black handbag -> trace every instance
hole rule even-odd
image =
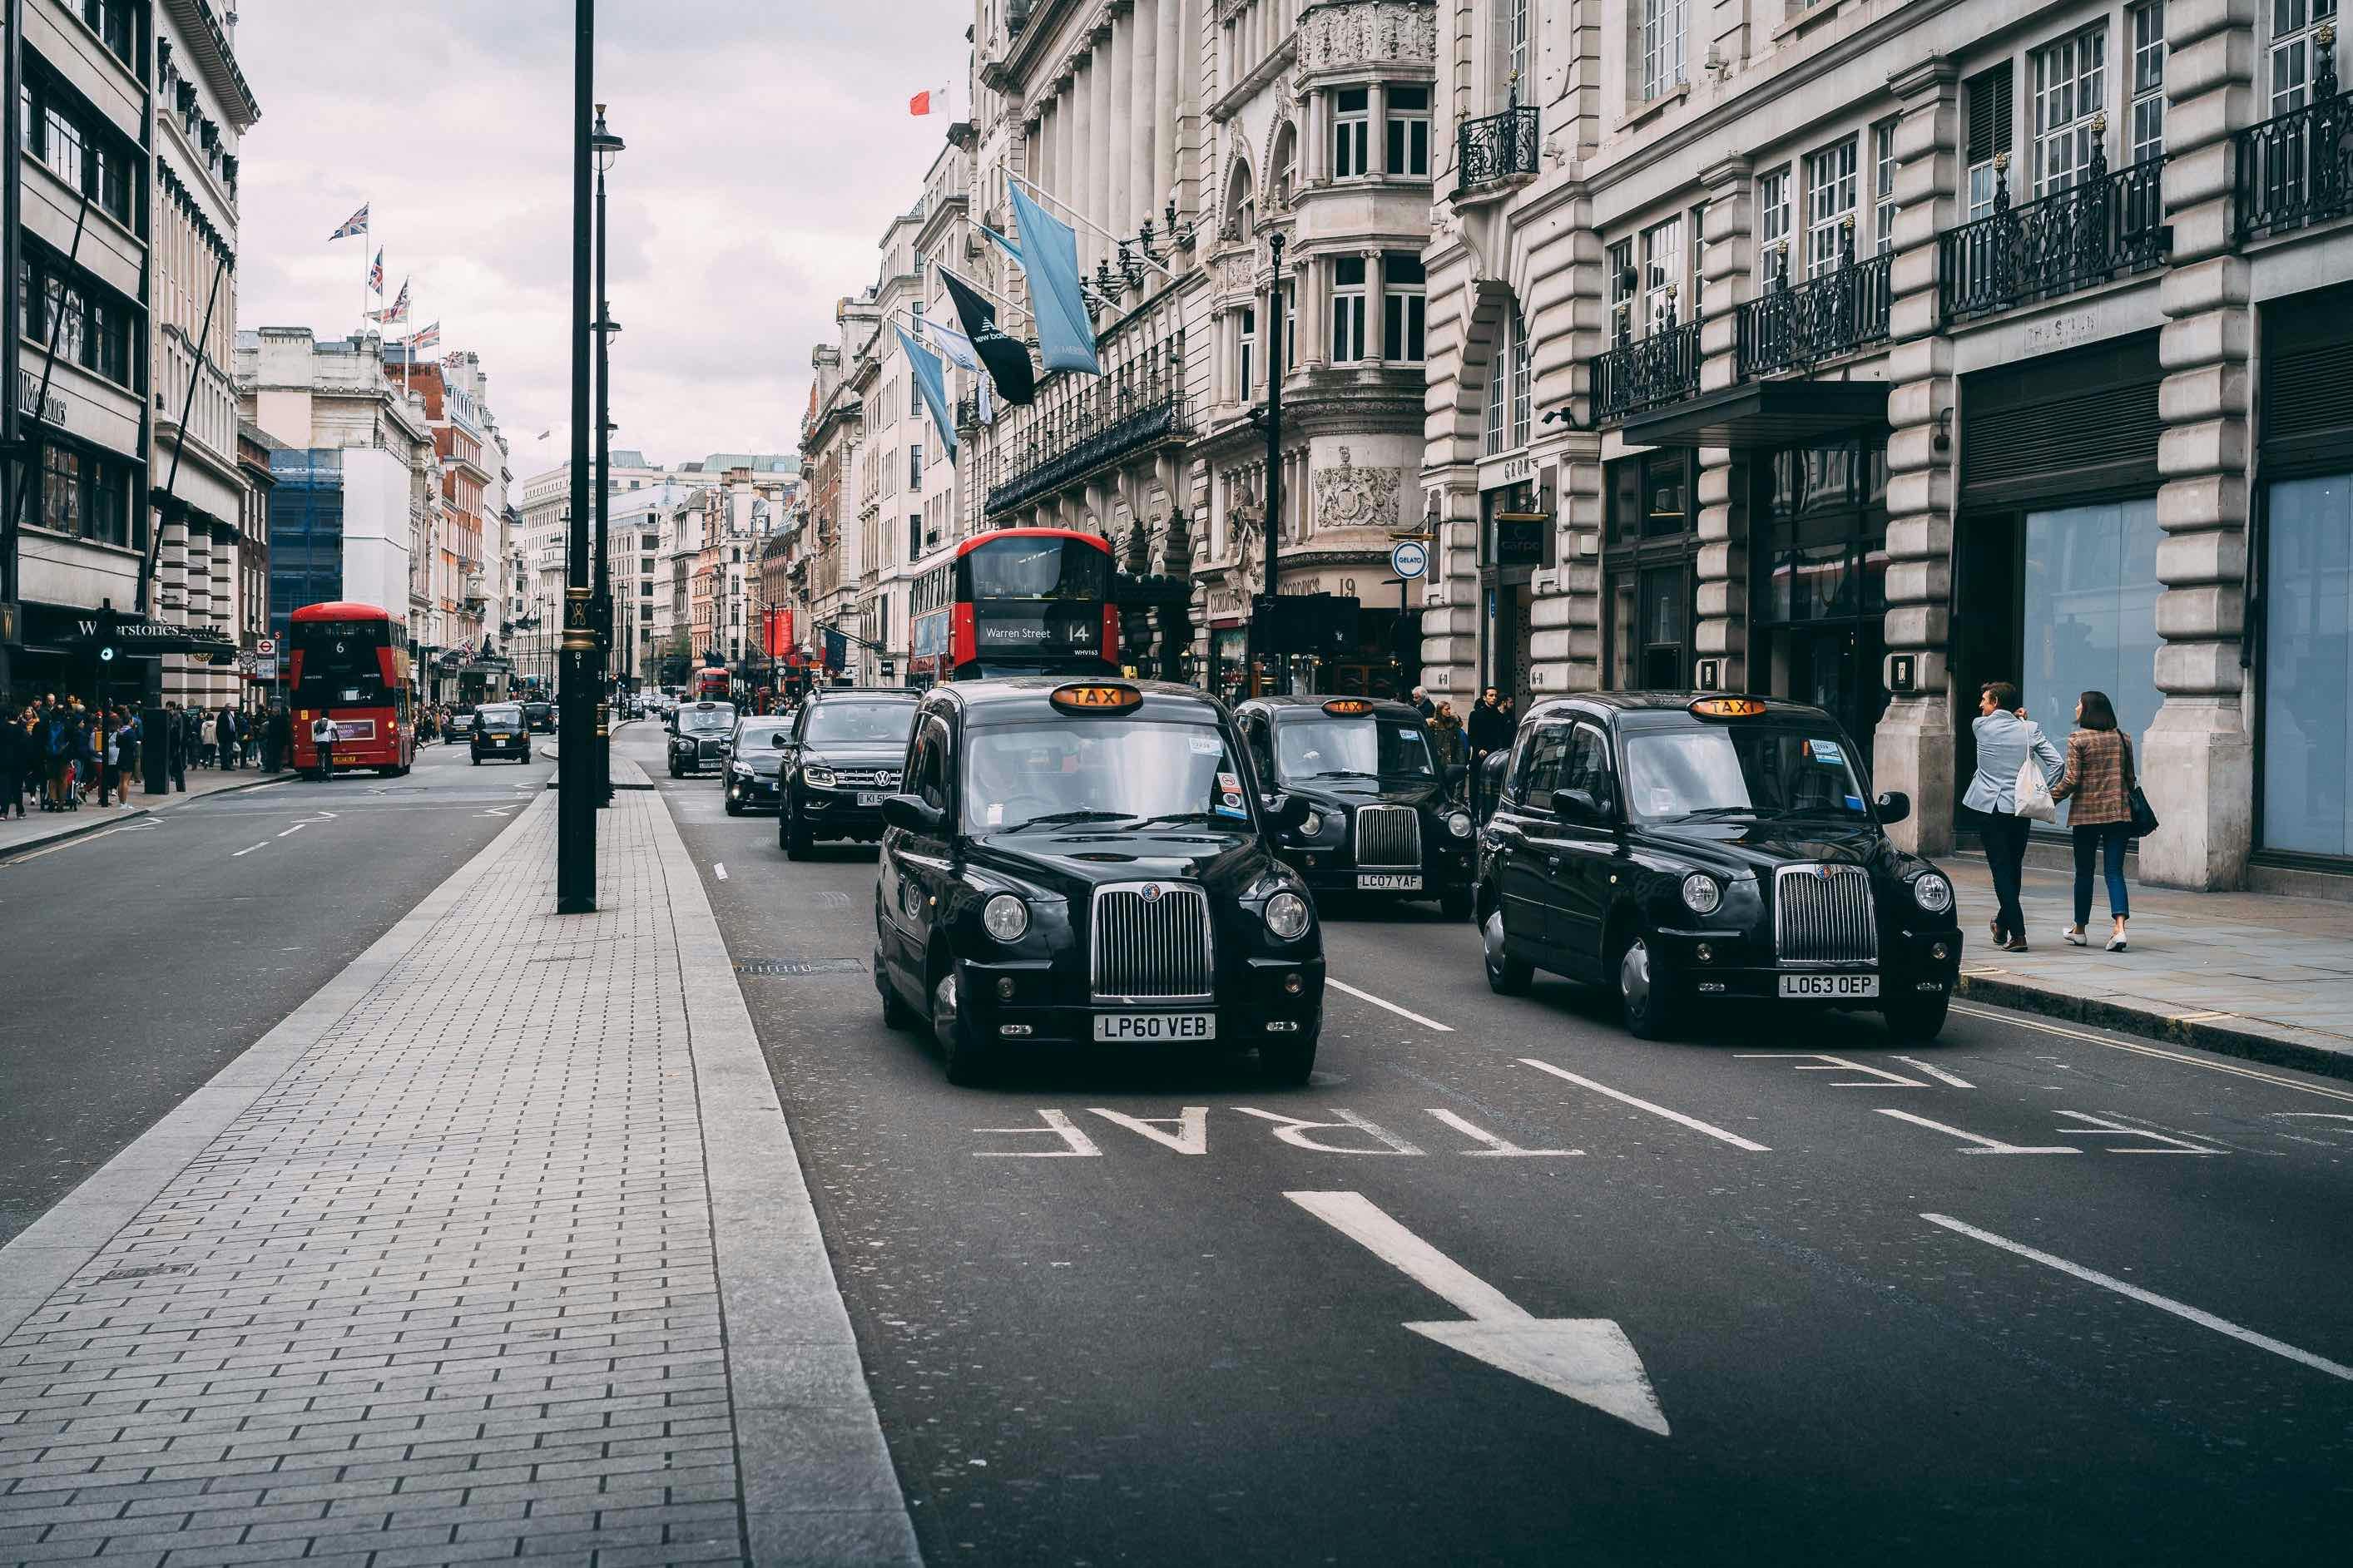
[[[2141,788],[2137,784],[2129,790],[2128,800],[2132,835],[2137,838],[2144,838],[2154,833],[2161,825]]]

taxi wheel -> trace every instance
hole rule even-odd
[[[731,795],[724,803],[725,814],[730,816],[740,816],[742,813],[742,807],[738,800]]]
[[[955,1007],[955,978],[952,973],[942,977],[934,989],[933,1031],[941,1049],[945,1077],[952,1085],[967,1088],[984,1082],[988,1073],[985,1049],[973,1035]]]
[[[877,989],[880,995],[883,1023],[886,1027],[895,1031],[912,1027],[917,1020],[914,1010],[909,1006],[886,972],[878,950],[874,962]]]
[[[1270,1082],[1289,1087],[1304,1087],[1309,1083],[1316,1058],[1318,1041],[1313,1035],[1303,1038],[1265,1042],[1258,1048],[1261,1072]]]
[[[481,764],[483,759],[479,753],[471,754],[471,763],[478,766]]]
[[[1621,1011],[1627,1029],[1638,1038],[1655,1041],[1671,1037],[1678,1022],[1673,998],[1665,982],[1667,977],[1659,973],[1645,940],[1638,935],[1631,939],[1619,959],[1618,973]]]
[[[1935,1040],[1947,1021],[1949,1005],[1949,994],[1940,994],[1933,995],[1920,995],[1894,1002],[1883,1010],[1883,1019],[1890,1033],[1897,1039],[1907,1042],[1926,1042]]]
[[[1529,989],[1533,977],[1533,966],[1525,961],[1513,958],[1506,952],[1503,918],[1499,910],[1489,915],[1482,927],[1482,962],[1488,983],[1494,993],[1504,995],[1522,995]]]

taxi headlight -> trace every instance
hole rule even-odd
[[[1311,811],[1302,821],[1296,832],[1303,837],[1313,838],[1320,836],[1324,826],[1323,816],[1318,813]]]
[[[1715,879],[1704,873],[1695,871],[1687,875],[1681,884],[1681,896],[1687,908],[1699,916],[1711,915],[1722,906],[1722,891]]]
[[[1446,825],[1451,834],[1459,838],[1469,838],[1473,831],[1472,819],[1467,811],[1456,810],[1447,816]]]
[[[1293,942],[1305,933],[1310,923],[1310,912],[1306,901],[1294,893],[1285,891],[1275,894],[1267,903],[1264,917],[1268,931],[1279,941]]]
[[[987,933],[998,942],[1010,943],[1018,941],[1028,930],[1029,918],[1026,904],[1018,897],[1009,893],[1000,893],[990,898],[983,907],[982,923]]]
[[[811,787],[823,788],[834,788],[837,782],[835,773],[828,767],[811,765],[803,768],[802,776],[804,784]]]
[[[1930,871],[1921,875],[1913,884],[1913,895],[1920,909],[1930,913],[1940,913],[1953,908],[1954,893],[1950,882],[1939,873]]]

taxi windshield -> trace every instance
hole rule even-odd
[[[512,707],[484,707],[479,710],[480,721],[487,727],[513,726],[521,724],[521,709]]]
[[[1437,774],[1422,725],[1387,717],[1338,718],[1329,716],[1278,722],[1275,731],[1277,775],[1285,784],[1338,777],[1432,779]]]
[[[1865,820],[1869,815],[1845,740],[1828,727],[1699,724],[1690,728],[1630,731],[1624,737],[1627,810],[1638,821],[1658,823],[1715,818],[1808,816]]]
[[[681,731],[708,732],[723,732],[731,729],[736,718],[733,704],[714,704],[708,707],[683,707],[679,710],[678,726]]]
[[[1195,822],[1244,832],[1255,830],[1240,765],[1219,730],[1207,725],[1092,718],[977,729],[969,733],[964,763],[963,813],[965,831],[977,834],[1018,831],[1034,825],[1096,822]]]

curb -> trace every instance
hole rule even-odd
[[[43,849],[153,815],[220,795],[288,781],[291,773],[278,773],[192,795],[179,795],[155,805],[141,805],[126,814],[95,807],[90,819],[75,826],[63,828],[40,837],[24,839],[0,848],[0,859],[7,859],[26,852]]]
[[[1958,997],[2236,1058],[2342,1079],[2353,1079],[2353,1048],[2337,1050],[2284,1038],[2243,1026],[2256,1022],[2230,1015],[2170,1015],[2028,984],[2014,978],[1962,973],[1954,992]]]

